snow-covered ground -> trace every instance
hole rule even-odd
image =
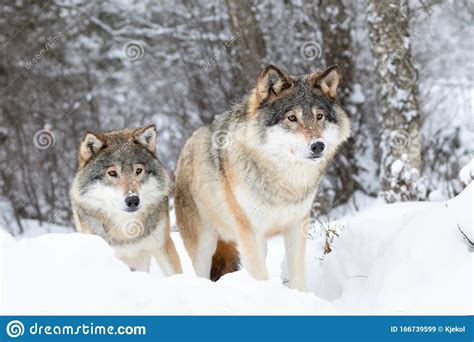
[[[351,314],[472,314],[473,306],[473,248],[467,240],[474,241],[473,220],[473,182],[465,191],[455,198],[446,202],[432,202],[402,203],[377,207],[360,214],[348,221],[345,229],[333,248],[333,252],[325,257],[322,267],[318,270],[310,271],[312,288],[318,296],[330,301],[339,312]]]
[[[35,314],[215,314],[219,315],[258,314],[282,315],[287,314],[313,314],[318,315],[347,314],[453,314],[462,315],[473,314],[473,250],[467,239],[474,241],[473,220],[473,182],[456,198],[445,202],[424,202],[387,205],[377,205],[348,219],[330,223],[332,228],[339,227],[339,237],[334,240],[331,253],[323,255],[325,236],[314,231],[307,247],[307,283],[312,292],[304,293],[286,288],[280,279],[284,256],[283,242],[280,237],[270,241],[267,262],[271,279],[267,281],[254,281],[244,270],[225,276],[217,283],[195,277],[191,265],[178,234],[172,233],[184,266],[184,274],[166,278],[162,277],[157,266],[153,264],[151,274],[129,271],[127,266],[114,257],[114,251],[100,238],[88,235],[51,233],[17,240],[1,230],[1,293],[0,314],[18,315]],[[61,231],[59,226],[52,231]]]

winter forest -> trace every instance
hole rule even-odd
[[[158,156],[172,175],[181,147],[195,129],[206,124],[254,87],[257,77],[266,65],[273,64],[293,75],[304,74],[334,64],[339,64],[342,80],[337,99],[351,116],[351,136],[324,177],[313,205],[314,220],[331,220],[358,211],[371,201],[397,202],[446,200],[459,194],[474,176],[473,156],[474,116],[472,111],[474,51],[474,2],[467,0],[378,1],[374,0],[180,1],[152,1],[11,0],[2,2],[0,20],[0,73],[1,91],[0,104],[1,224],[13,235],[25,233],[25,220],[38,220],[45,226],[52,224],[72,226],[68,195],[70,184],[76,170],[78,147],[85,131],[107,131],[156,123],[158,131]]]
[[[473,315],[474,183],[474,0],[153,0],[86,1],[86,0],[4,0],[0,8],[0,315]],[[305,75],[333,65],[339,65],[340,80],[335,101],[345,109],[351,122],[350,138],[342,146],[321,180],[312,205],[313,192],[305,201],[305,230],[298,231],[294,205],[268,206],[274,190],[291,184],[294,159],[277,159],[265,174],[275,177],[259,188],[259,176],[249,177],[253,193],[267,192],[263,200],[246,195],[242,201],[257,224],[288,225],[292,231],[258,243],[252,227],[237,242],[231,272],[214,282],[212,264],[222,241],[217,228],[196,238],[199,229],[193,215],[198,211],[182,199],[192,191],[179,186],[184,176],[175,176],[179,154],[194,131],[229,109],[257,85],[257,78],[270,63],[289,75]],[[106,215],[118,222],[112,230],[127,236],[122,247],[107,242],[108,235],[75,233],[69,193],[85,149],[91,158],[97,141],[90,143],[85,132],[107,132],[156,124],[157,140],[142,132],[139,152],[121,141],[119,150],[134,156],[156,152],[178,191],[175,199],[154,196],[150,236],[138,241],[127,229],[145,209],[134,213],[117,205]],[[223,202],[212,210],[234,210],[214,227],[229,228],[227,218],[236,218],[244,211],[210,189],[208,180],[218,173],[205,174],[200,205]],[[126,263],[130,248],[146,248],[155,252],[142,269]],[[115,204],[109,196],[110,186],[102,186],[84,201],[94,198],[98,213]],[[120,193],[120,204],[138,208],[137,192]],[[145,166],[130,171],[132,181],[144,176]],[[159,186],[145,187],[140,195],[153,196]],[[273,135],[272,142],[287,143],[289,135]],[[117,177],[109,161],[104,176]],[[188,242],[180,215],[192,222],[188,224]],[[210,168],[191,172],[193,181]],[[257,264],[264,270],[256,276],[250,270]],[[139,220],[138,238],[147,231]],[[321,82],[305,95],[323,90]],[[350,329],[331,331],[331,335],[350,333]],[[194,261],[208,254],[207,264]],[[92,226],[106,230],[102,221]]]

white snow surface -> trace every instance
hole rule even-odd
[[[474,241],[473,221],[473,182],[460,195],[446,202],[425,202],[393,204],[369,210],[347,221],[347,226],[333,246],[333,252],[326,256],[320,269],[308,273],[313,275],[313,290],[320,297],[331,301],[335,308],[346,314],[468,315],[473,313],[473,249],[460,230],[472,241]]]
[[[244,270],[224,276],[217,284],[195,276],[178,233],[172,233],[183,264],[184,274],[163,278],[154,262],[151,274],[130,271],[127,266],[114,257],[114,252],[100,237],[90,235],[53,233],[17,240],[0,229],[1,249],[0,315],[84,314],[178,314],[239,315],[248,314],[289,315],[386,314],[405,315],[422,314],[464,315],[473,314],[473,249],[467,240],[474,241],[473,220],[473,182],[458,197],[445,202],[425,202],[378,205],[352,217],[331,224],[342,228],[330,254],[323,255],[324,235],[314,236],[308,242],[306,259],[309,294],[286,288],[280,280],[284,251],[282,238],[270,240],[267,261],[271,280],[267,281],[255,281]],[[283,264],[283,279],[286,268]]]
[[[404,166],[404,163],[400,160],[398,159],[394,161],[391,166],[391,172],[392,176],[398,176],[402,170]]]

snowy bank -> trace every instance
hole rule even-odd
[[[1,314],[232,314],[325,314],[472,314],[472,296],[473,254],[466,237],[474,242],[472,218],[473,206],[473,182],[461,195],[447,202],[408,203],[378,206],[347,220],[338,239],[334,242],[333,251],[320,262],[322,247],[321,239],[309,240],[307,258],[307,279],[309,287],[314,293],[303,293],[285,288],[280,282],[280,264],[284,257],[283,241],[280,237],[270,242],[267,262],[271,279],[263,282],[253,280],[244,270],[225,276],[217,283],[194,277],[191,265],[178,234],[173,234],[183,265],[185,274],[164,279],[154,263],[151,274],[129,271],[126,265],[114,257],[114,252],[104,241],[95,236],[76,234],[46,234],[38,237],[16,240],[0,229],[1,247]]]
[[[322,267],[318,267],[313,263],[312,276],[309,280],[313,291],[320,297],[330,301],[338,310],[347,314],[448,314],[467,315],[473,313],[473,250],[466,238],[474,242],[473,219],[473,182],[459,196],[446,202],[425,202],[392,204],[366,211],[347,221],[346,226],[340,237],[333,246],[333,252],[325,257]]]
[[[24,239],[18,242],[2,231],[2,297],[1,314],[19,315],[24,314],[210,314],[331,314],[335,312],[329,303],[319,299],[312,294],[303,293],[283,287],[277,279],[264,282],[256,282],[244,271],[226,276],[219,282],[215,283],[195,277],[188,269],[188,274],[164,278],[157,275],[140,272],[131,272],[126,265],[114,257],[114,252],[103,240],[95,236],[79,234],[48,234],[32,239]]]

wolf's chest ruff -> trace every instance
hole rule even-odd
[[[275,195],[270,201],[267,201],[268,196],[256,195],[255,191],[244,187],[237,187],[235,190],[235,196],[237,201],[249,220],[253,228],[265,234],[277,230],[283,230],[291,225],[292,222],[299,221],[305,217],[309,213],[314,196],[314,192],[302,199],[300,198],[293,202],[286,201],[287,197]]]

